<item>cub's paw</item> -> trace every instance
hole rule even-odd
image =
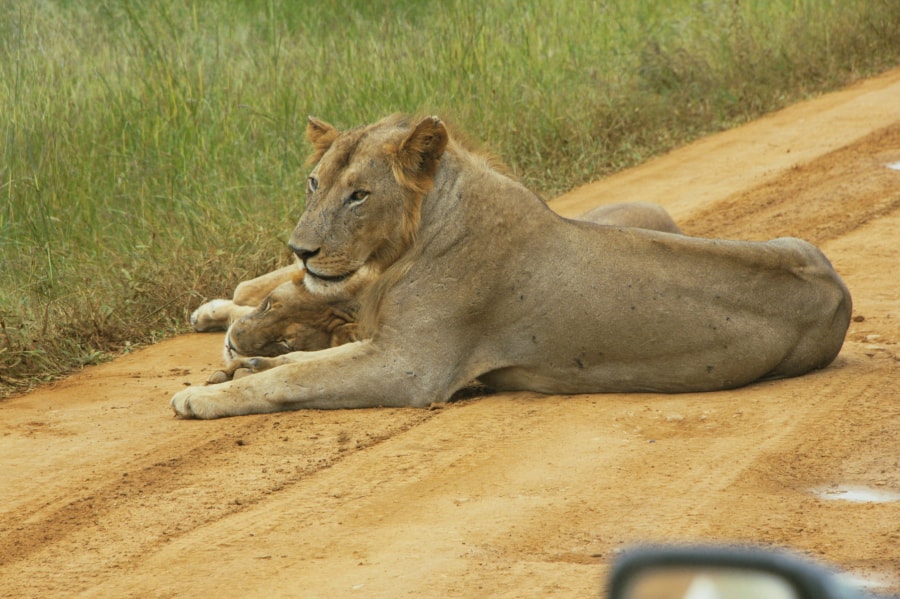
[[[234,306],[233,301],[222,299],[215,299],[200,305],[191,315],[190,320],[193,327],[197,332],[205,332],[226,330],[229,325],[231,316]]]
[[[246,375],[255,373],[270,369],[285,363],[281,356],[272,358],[262,357],[243,357],[229,361],[226,365],[224,371],[233,378],[239,378]]]
[[[239,367],[232,370],[227,369],[214,371],[208,378],[206,384],[209,385],[214,385],[238,379],[254,373],[249,368]]]
[[[211,374],[208,378],[206,382],[207,385],[212,385],[219,384],[230,381],[233,377],[223,370],[217,370]]]
[[[225,367],[212,373],[207,380],[207,385],[215,385],[234,380],[280,365],[282,361],[275,358],[254,357],[250,358],[241,358],[228,360]]]

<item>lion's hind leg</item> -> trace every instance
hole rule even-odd
[[[794,238],[779,238],[766,243],[789,251],[795,263],[792,269],[792,274],[806,283],[793,295],[802,302],[792,312],[797,323],[797,343],[766,378],[781,378],[800,375],[811,370],[824,368],[836,358],[844,342],[852,313],[852,299],[849,290],[823,253],[816,247],[802,240]]]
[[[604,225],[638,228],[678,234],[684,234],[671,216],[663,207],[656,204],[645,202],[620,202],[597,207],[581,215],[577,219]]]

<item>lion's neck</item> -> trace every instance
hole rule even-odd
[[[445,153],[437,172],[433,188],[423,199],[418,237],[420,242],[433,243],[443,239],[447,243],[459,243],[459,238],[474,235],[483,237],[483,233],[475,233],[482,229],[488,229],[487,233],[496,233],[504,221],[519,220],[540,221],[540,213],[550,213],[549,209],[539,197],[515,180],[491,168],[487,159],[462,150]]]
[[[451,280],[477,285],[480,269],[471,267],[483,260],[487,252],[494,260],[507,261],[502,252],[518,252],[532,240],[536,229],[543,228],[553,213],[535,194],[514,180],[492,169],[484,158],[464,152],[445,152],[435,176],[433,188],[422,198],[418,230],[413,243],[396,262],[392,263],[365,294],[365,299],[361,301],[360,329],[369,332],[377,329],[384,299],[397,284],[423,285],[425,289],[437,289]],[[433,281],[440,284],[432,287]]]

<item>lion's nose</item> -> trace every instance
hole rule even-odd
[[[289,247],[294,254],[301,260],[304,265],[306,264],[307,260],[313,257],[319,253],[320,248],[310,249],[296,245],[293,243],[289,243]]]

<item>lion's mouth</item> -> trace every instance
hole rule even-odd
[[[306,274],[321,281],[335,283],[344,281],[350,278],[357,271],[351,271],[347,273],[339,275],[324,275],[313,271],[307,265],[306,270]]]

